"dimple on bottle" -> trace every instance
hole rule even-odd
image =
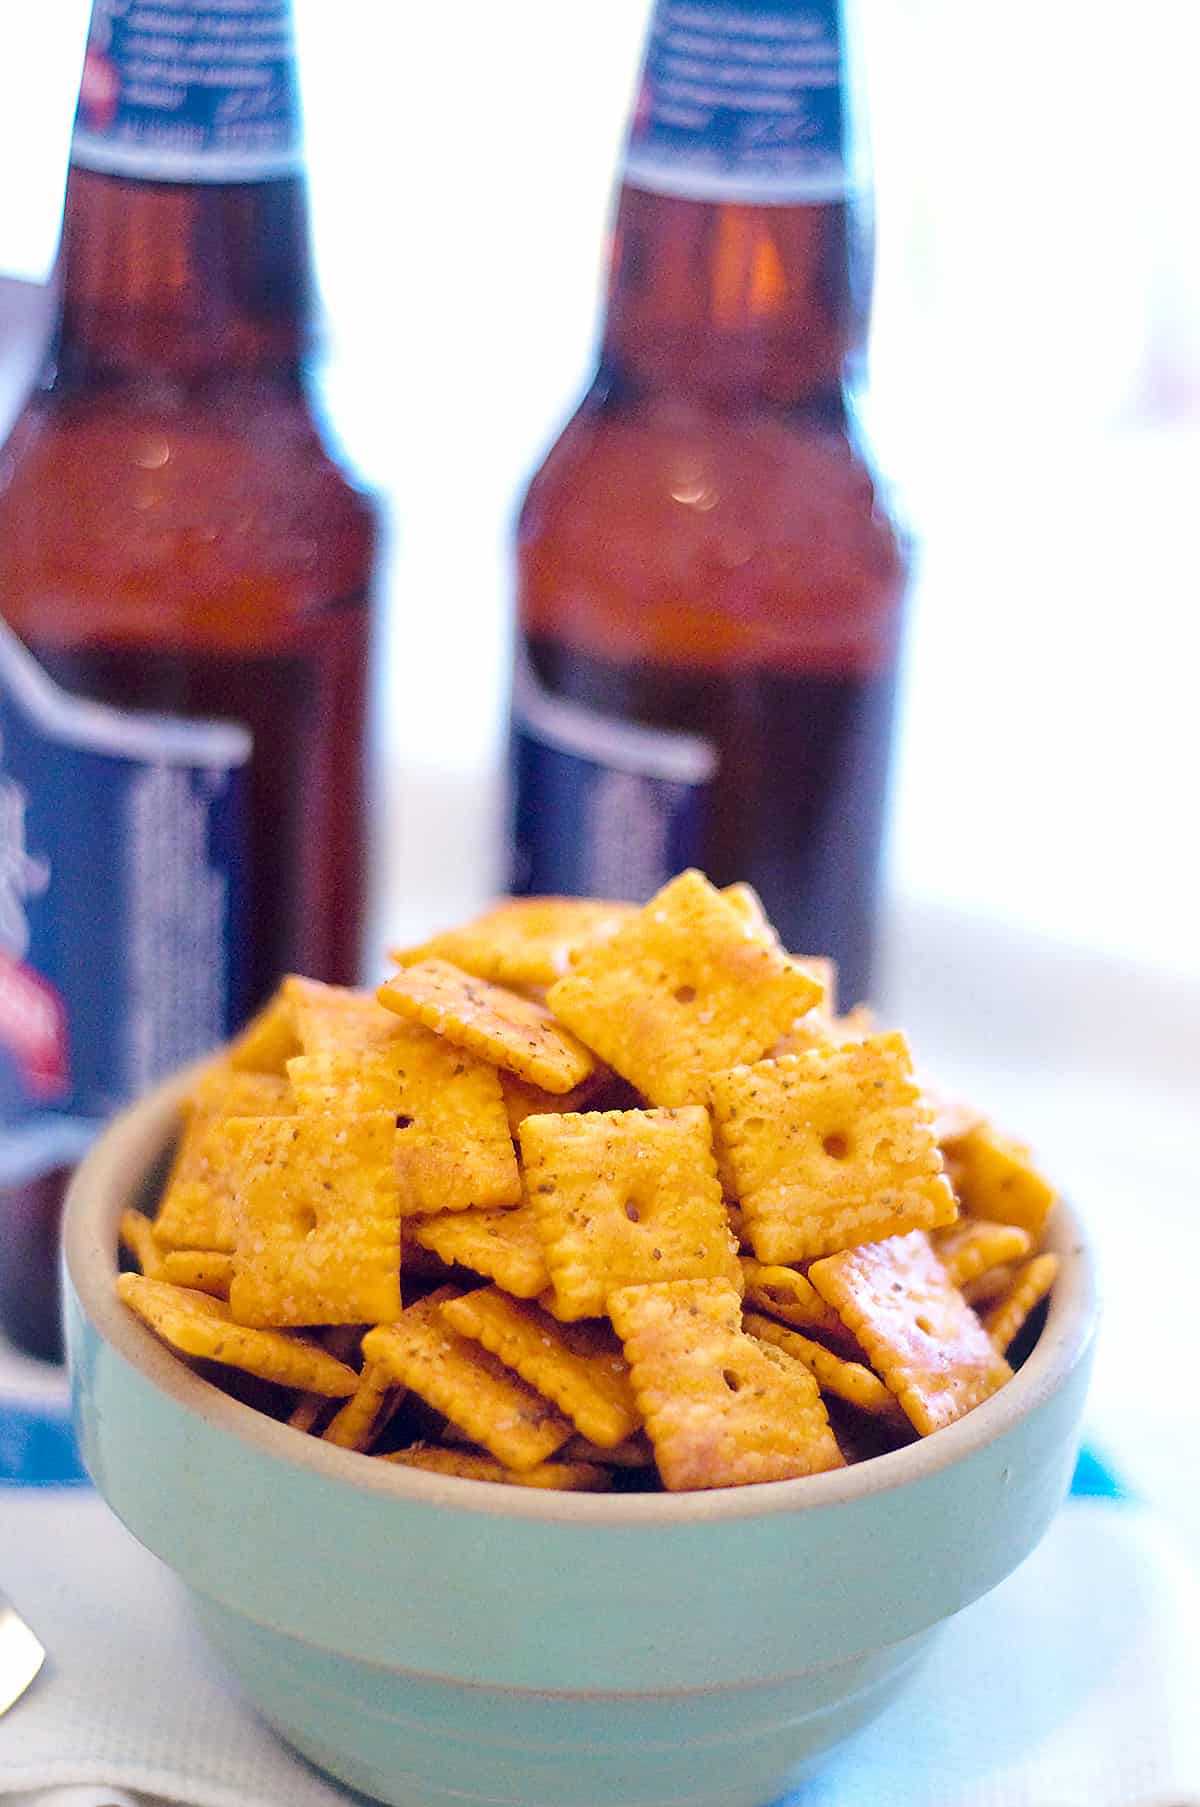
[[[54,1346],[54,1225],[64,1177],[101,1120],[161,1076],[224,1039],[290,969],[345,983],[357,978],[364,895],[363,764],[374,510],[326,450],[307,387],[312,317],[307,211],[289,0],[95,1],[76,117],[57,270],[58,316],[42,374],[0,455],[0,1318],[29,1347]]]
[[[855,142],[843,10],[838,0],[657,0],[624,161],[598,370],[586,396],[529,486],[520,515],[511,763],[514,890],[646,898],[671,874],[694,863],[720,883],[749,879],[793,952],[836,957],[844,1002],[866,996],[869,982],[905,576],[904,544],[879,494],[853,410],[869,291],[868,207]]]

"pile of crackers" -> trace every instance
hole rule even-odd
[[[859,1009],[839,1018],[830,963],[785,952],[749,886],[719,889],[689,870],[640,908],[598,900],[518,899],[395,957],[397,972],[373,995],[295,977],[196,1083],[157,1215],[125,1213],[119,1296],[168,1344],[245,1398],[246,1375],[256,1377],[255,1403],[307,1434],[376,1459],[473,1479],[560,1489],[702,1489],[797,1478],[874,1456],[954,1422],[1009,1380],[1014,1341],[1055,1280],[1056,1257],[1038,1250],[1056,1196],[1025,1150],[972,1109],[940,1100],[917,1080],[906,1039]]]

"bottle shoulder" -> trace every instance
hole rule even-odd
[[[617,407],[592,397],[574,415],[532,482],[521,513],[518,536],[519,607],[526,632],[560,635],[593,649],[680,662],[791,657],[801,640],[841,646],[848,638],[876,648],[894,639],[905,582],[906,550],[864,451],[848,423],[810,420],[768,410],[713,411],[677,400]]]
[[[192,599],[239,598],[242,610],[303,614],[367,588],[376,537],[376,507],[330,456],[303,398],[235,394],[231,386],[201,403],[147,394],[100,397],[34,393],[0,452],[0,569],[6,617],[16,625],[21,612],[44,612],[55,598],[68,610],[99,600],[112,612],[145,610],[152,593],[160,616],[187,610]]]

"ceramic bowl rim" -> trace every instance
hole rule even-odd
[[[1083,1358],[1094,1334],[1098,1306],[1094,1256],[1085,1229],[1068,1201],[1060,1200],[1047,1241],[1061,1261],[1044,1328],[1034,1349],[1009,1384],[957,1422],[900,1450],[834,1471],[793,1480],[675,1494],[575,1494],[444,1476],[383,1462],[324,1443],[235,1400],[187,1366],[121,1303],[114,1292],[118,1265],[116,1222],[122,1207],[140,1202],[150,1172],[176,1130],[180,1105],[195,1069],[166,1082],[110,1123],[77,1170],[67,1193],[63,1229],[64,1285],[71,1285],[86,1319],[124,1362],[186,1412],[279,1463],[367,1495],[377,1495],[480,1517],[649,1529],[809,1512],[904,1488],[960,1462],[1009,1433],[1060,1388]]]

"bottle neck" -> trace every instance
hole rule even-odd
[[[244,372],[298,381],[312,312],[307,196],[302,164],[289,0],[204,0],[163,9],[151,0],[95,1],[76,118],[56,275],[60,311],[52,356],[52,384],[72,388],[83,382],[160,379],[189,384]]]
[[[869,286],[867,212],[849,166],[847,89],[839,0],[657,0],[617,206],[601,360],[601,381],[620,392],[682,394],[719,405],[757,402],[840,414],[865,334]]]
[[[153,184],[71,168],[56,273],[58,312],[52,354],[55,383],[71,388],[84,381],[159,378],[188,383],[239,372],[299,380],[309,334],[311,291],[306,192],[302,178],[224,187]]]
[[[756,401],[782,408],[807,408],[841,415],[846,384],[853,378],[865,320],[855,216],[846,203],[787,208],[715,204],[649,194],[626,185],[619,200],[600,362],[603,377],[619,390],[640,394],[677,394],[723,406]]]

